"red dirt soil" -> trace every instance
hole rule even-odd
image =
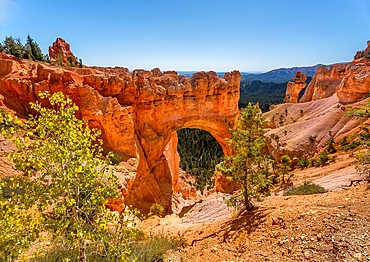
[[[363,181],[354,186],[348,187],[352,180],[363,179],[355,171],[353,158],[345,154],[336,156],[336,161],[326,166],[319,168],[310,168],[300,171],[296,171],[293,181],[296,186],[308,180],[313,181],[332,191],[322,194],[303,196],[282,196],[281,192],[275,194],[259,204],[257,209],[251,212],[246,212],[238,216],[223,203],[221,194],[214,194],[210,196],[201,203],[196,204],[184,218],[173,215],[164,218],[152,217],[143,222],[141,226],[145,231],[152,233],[162,233],[172,235],[183,235],[186,245],[178,250],[167,252],[166,261],[294,261],[370,261],[370,185]]]

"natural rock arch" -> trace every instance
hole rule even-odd
[[[61,91],[70,96],[79,107],[79,117],[89,120],[89,125],[101,129],[105,150],[116,152],[126,161],[119,166],[118,174],[122,182],[122,190],[126,204],[132,204],[147,213],[151,204],[160,203],[170,212],[173,196],[178,192],[175,161],[176,155],[176,131],[183,128],[198,128],[210,132],[222,147],[225,154],[231,153],[224,139],[230,136],[229,129],[234,127],[239,114],[238,105],[241,75],[238,71],[226,73],[222,79],[214,72],[201,72],[194,74],[191,78],[179,75],[174,71],[162,73],[159,69],[130,71],[125,68],[100,68],[96,67],[84,68],[70,68],[64,69],[46,64],[32,62],[19,59],[0,53],[0,97],[5,105],[24,117],[31,112],[29,102],[39,100],[36,94],[40,91],[56,92]]]
[[[139,155],[138,173],[126,201],[128,204],[132,204],[143,210],[148,210],[151,204],[155,202],[160,204],[170,211],[171,207],[171,200],[176,192],[178,176],[178,162],[176,167],[171,166],[177,161],[165,156],[164,152],[168,144],[172,144],[172,156],[176,155],[177,136],[175,132],[183,128],[198,128],[209,132],[221,146],[225,154],[230,154],[230,149],[225,140],[231,136],[229,129],[234,127],[238,116],[238,108],[240,73],[236,72],[226,74],[224,79],[220,79],[214,72],[205,73],[201,72],[191,78],[191,91],[180,92],[176,95],[163,100],[158,100],[147,103],[143,106],[139,104],[135,107],[138,139],[143,153]]]

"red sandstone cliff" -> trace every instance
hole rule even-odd
[[[225,138],[230,137],[229,128],[233,127],[238,116],[239,87],[241,76],[239,72],[226,73],[223,79],[219,78],[215,72],[201,72],[194,74],[191,78],[180,76],[175,72],[161,72],[158,68],[151,71],[137,70],[131,72],[125,68],[80,68],[64,69],[44,63],[37,63],[26,60],[22,60],[2,54],[0,58],[0,95],[4,97],[2,102],[21,116],[26,116],[32,112],[28,103],[37,100],[38,91],[62,92],[70,96],[79,107],[80,117],[88,120],[91,126],[101,129],[105,148],[118,154],[126,161],[120,165],[118,172],[122,183],[126,203],[134,205],[146,212],[153,203],[159,203],[169,211],[171,210],[171,202],[176,195],[189,193],[190,198],[193,193],[180,188],[179,182],[178,163],[175,152],[177,143],[176,131],[182,128],[199,128],[210,132],[221,145],[225,153],[230,152]]]
[[[335,93],[337,88],[341,82],[345,74],[346,70],[346,64],[336,64],[338,65],[333,65],[329,68],[326,66],[320,66],[317,70],[311,81],[307,87],[305,92],[299,102],[306,102],[320,99],[330,97]]]
[[[323,66],[319,67],[317,70],[300,101],[301,102],[307,102],[330,97],[335,94],[341,103],[352,103],[357,101],[370,91],[370,59],[364,57],[357,59],[355,59],[351,62],[342,64],[336,64],[329,67]],[[369,52],[370,48],[368,41],[368,47],[363,52]]]

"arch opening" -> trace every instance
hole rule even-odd
[[[207,131],[196,128],[185,128],[177,131],[178,140],[177,149],[180,159],[180,167],[182,170],[196,178],[195,186],[198,190],[203,191],[205,187],[213,188],[214,182],[213,177],[216,165],[221,162],[221,160],[224,155],[223,149],[214,137]]]

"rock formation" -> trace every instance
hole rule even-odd
[[[336,93],[341,103],[352,103],[357,101],[360,99],[370,91],[370,61],[365,58],[361,59],[357,59],[349,63],[333,65],[329,68],[323,66],[319,68],[308,86],[304,94],[300,100],[300,102],[305,102],[312,101],[329,97]]]
[[[311,81],[307,87],[305,92],[299,102],[306,102],[320,99],[329,97],[333,95],[336,91],[336,89],[339,85],[345,74],[345,70],[346,64],[336,64],[338,65],[333,65],[329,68],[326,66],[320,66],[317,70]]]
[[[175,153],[177,143],[176,131],[183,128],[196,128],[203,129],[211,133],[222,147],[225,153],[231,152],[224,138],[230,137],[229,128],[234,127],[238,114],[239,87],[241,76],[239,72],[226,73],[223,79],[219,78],[215,72],[198,72],[190,78],[179,75],[175,72],[161,72],[158,68],[151,71],[137,70],[131,72],[125,68],[73,68],[69,70],[41,63],[33,63],[27,60],[20,61],[9,56],[0,60],[0,93],[4,98],[3,103],[21,116],[26,116],[33,111],[29,108],[29,102],[38,100],[45,105],[45,101],[39,99],[37,95],[40,91],[56,92],[61,91],[70,96],[79,107],[79,117],[89,120],[91,126],[101,129],[104,142],[104,148],[121,156],[125,162],[120,165],[119,173],[126,204],[132,204],[147,213],[153,203],[161,204],[167,211],[171,211],[171,202],[174,196],[182,190],[178,182],[178,160]]]
[[[63,39],[61,38],[57,38],[55,42],[49,48],[49,57],[51,61],[54,61],[58,59],[58,56],[61,56],[64,64],[66,64],[68,60],[68,57],[72,57],[73,61],[76,62],[76,58],[70,49],[70,45]]]
[[[362,58],[355,59],[351,62],[342,64],[336,64],[327,69],[327,66],[320,66],[317,70],[300,101],[301,102],[307,102],[330,97],[335,93],[338,97],[340,103],[352,103],[357,101],[360,99],[370,91],[370,60],[365,57],[360,57]],[[368,40],[368,46],[363,52],[370,52],[370,43]]]
[[[298,101],[299,93],[300,93],[302,89],[304,89],[306,85],[306,81],[307,77],[306,75],[301,73],[302,72],[297,72],[292,81],[290,82],[288,82],[287,86],[286,95],[284,99],[284,103],[298,103]]]
[[[318,68],[310,83],[307,87],[303,96],[297,104],[284,104],[276,106],[263,115],[270,121],[268,127],[272,129],[268,134],[270,137],[269,150],[273,154],[277,160],[282,155],[286,154],[292,157],[313,156],[322,150],[330,138],[339,139],[352,132],[357,132],[360,120],[346,116],[343,111],[347,110],[348,106],[356,106],[367,101],[359,101],[370,92],[370,59],[365,56],[361,56],[348,63],[331,65],[329,69],[326,65]],[[296,101],[295,84],[289,82],[286,94],[285,102],[291,102]],[[367,48],[361,53],[368,53],[370,50],[370,42],[368,42]],[[282,123],[277,123],[278,118]]]
[[[370,40],[368,41],[367,42],[367,46],[364,50],[360,51],[357,51],[355,57],[354,55],[354,59],[359,59],[365,57],[369,57],[370,55]]]
[[[336,90],[338,98],[341,103],[350,103],[355,102],[361,99],[370,92],[370,60],[366,58],[361,58],[363,59],[355,60],[352,62],[347,64],[345,72],[345,75]]]

